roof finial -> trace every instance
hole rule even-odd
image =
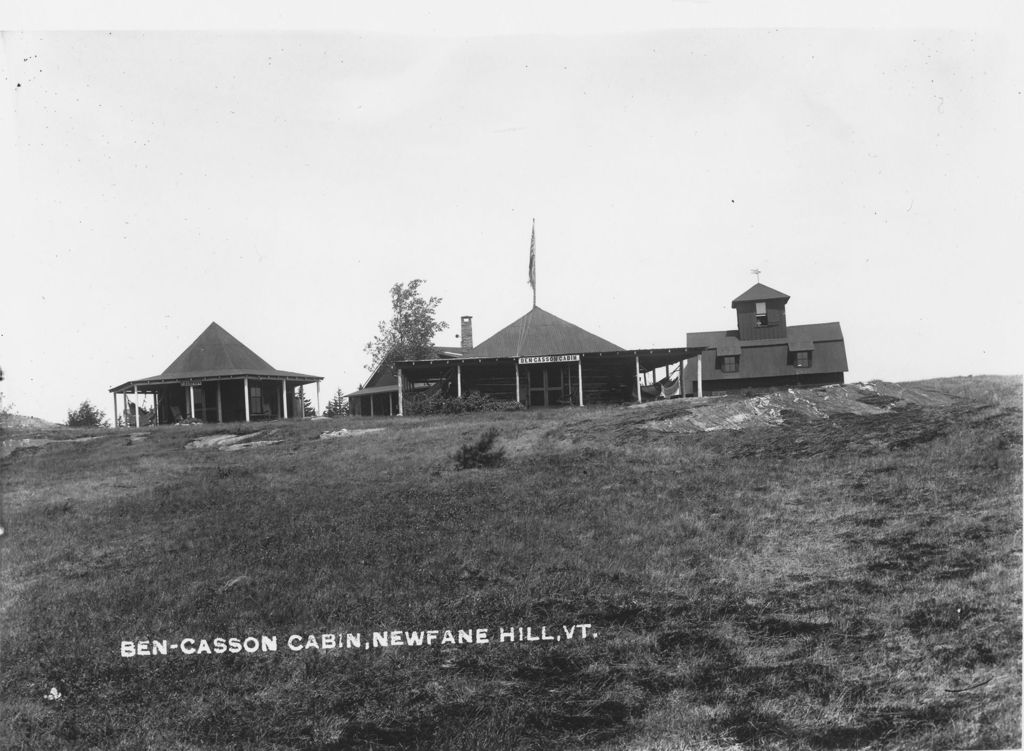
[[[757,283],[759,283],[759,277],[762,272],[760,269],[755,268],[750,270],[750,273],[755,275]]]

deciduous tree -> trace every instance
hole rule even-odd
[[[436,320],[436,309],[442,301],[439,297],[424,298],[419,289],[425,280],[415,279],[406,284],[396,283],[390,290],[392,305],[391,319],[379,322],[377,335],[365,345],[365,351],[371,358],[370,371],[395,361],[424,358],[430,355],[435,335],[449,326],[446,322]]]

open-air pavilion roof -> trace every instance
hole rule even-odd
[[[275,369],[262,358],[215,322],[214,322],[160,374],[145,378],[131,380],[110,389],[111,392],[119,393],[138,387],[153,386],[190,380],[224,380],[244,378],[285,380],[300,384],[313,383],[323,379],[319,376]]]

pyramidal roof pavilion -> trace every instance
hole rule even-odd
[[[118,414],[117,397],[120,393],[128,410],[128,395],[134,396],[134,406],[139,406],[139,397],[152,395],[154,400],[153,419],[159,423],[180,421],[186,417],[217,422],[278,418],[301,415],[302,410],[289,402],[295,402],[294,389],[315,383],[319,389],[320,376],[276,369],[217,323],[213,321],[160,375],[131,380],[110,389],[114,395],[115,415]],[[132,416],[137,425],[142,421],[136,408]]]

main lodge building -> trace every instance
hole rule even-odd
[[[666,386],[672,391],[669,369],[701,353],[702,347],[627,350],[535,305],[531,310],[478,345],[473,345],[472,316],[462,316],[461,347],[456,350],[435,350],[428,359],[399,361],[392,367],[377,367],[364,387],[347,395],[352,415],[379,415],[402,414],[405,397],[430,391],[458,397],[472,390],[501,400],[518,401],[528,407],[544,407],[641,401],[663,393]],[[659,383],[653,383],[658,369],[665,368],[665,378]]]

